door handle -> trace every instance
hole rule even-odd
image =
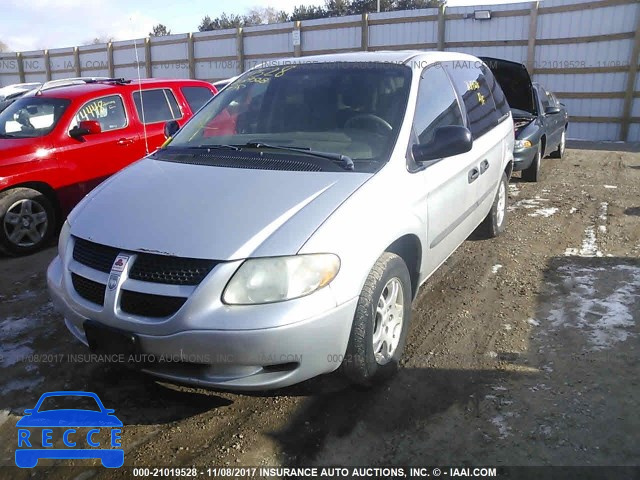
[[[468,183],[472,183],[479,178],[480,174],[480,172],[478,168],[474,168],[468,172]]]
[[[482,161],[480,165],[480,174],[482,174],[486,172],[488,170],[489,166],[489,161],[485,159],[485,160]]]
[[[134,143],[134,139],[132,138],[120,138],[117,142],[118,145],[128,145]]]

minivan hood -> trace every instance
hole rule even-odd
[[[525,66],[520,63],[488,57],[479,57],[491,70],[503,91],[511,108],[525,111],[532,114],[537,115],[531,78]]]
[[[94,242],[132,251],[141,251],[182,257],[230,260],[258,256],[294,255],[322,222],[373,174],[349,172],[302,172],[228,168],[203,165],[189,165],[145,158],[110,178],[85,198],[70,215],[71,234]]]

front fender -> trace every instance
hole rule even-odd
[[[379,257],[393,242],[406,235],[416,235],[420,240],[423,253],[427,251],[424,241],[426,234],[426,189],[421,175],[412,175],[405,171],[399,173],[402,177],[378,174],[345,202],[321,226],[302,247],[298,253],[312,253],[327,252],[337,254],[341,260],[340,272],[331,284],[337,303],[341,304],[355,297],[359,296],[369,273]],[[424,192],[413,196],[412,192]],[[395,188],[388,187],[395,184]]]

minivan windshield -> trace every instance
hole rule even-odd
[[[300,63],[258,68],[247,73],[229,85],[200,110],[174,137],[167,149],[188,148],[216,148],[241,149],[281,147],[277,152],[286,155],[308,151],[348,156],[355,164],[355,170],[371,170],[371,164],[384,162],[388,159],[403,121],[411,79],[411,70],[407,66],[389,63]]]
[[[0,138],[32,138],[44,136],[53,130],[64,112],[70,103],[68,99],[49,98],[32,96],[27,96],[17,100],[0,113]]]

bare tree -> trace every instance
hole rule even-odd
[[[96,37],[83,43],[83,45],[92,45],[109,43],[114,41],[114,37],[105,35],[97,37]]]
[[[283,23],[288,21],[289,17],[286,12],[277,10],[273,7],[254,7],[250,9],[245,17],[245,25],[257,25],[279,23]]]

